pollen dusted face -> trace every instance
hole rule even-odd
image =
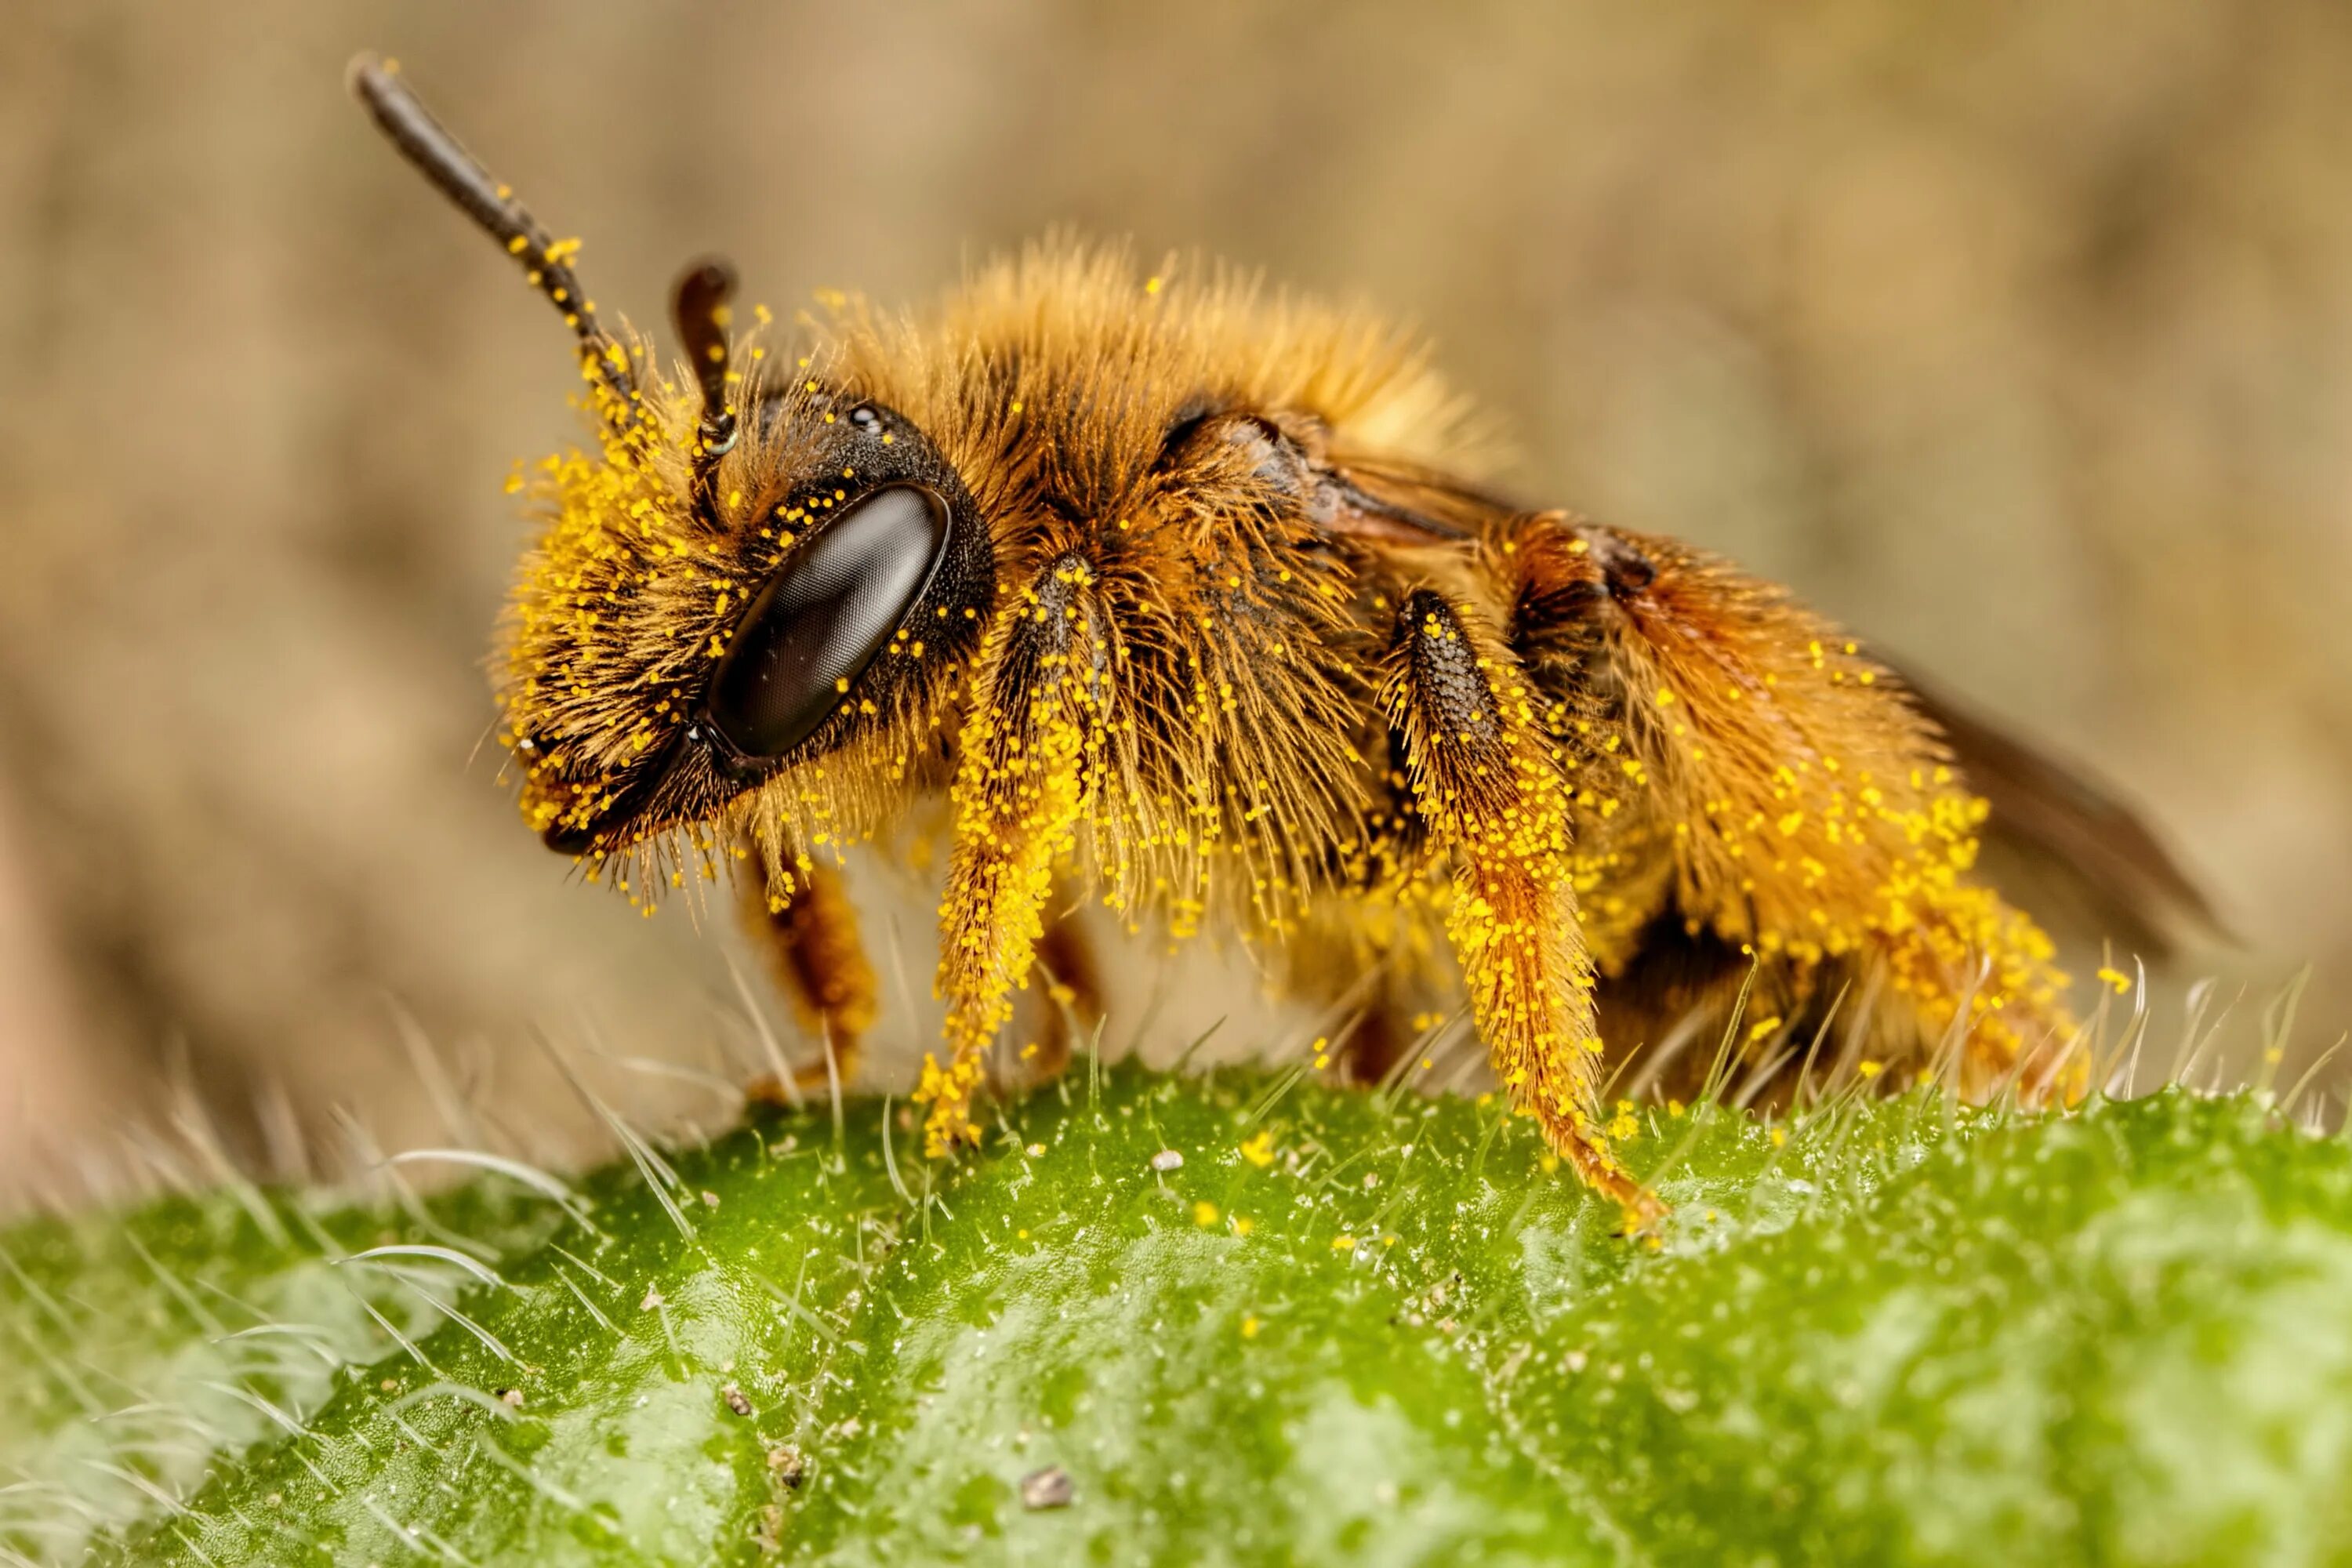
[[[638,396],[614,418],[599,395],[600,449],[547,459],[532,493],[548,520],[537,548],[526,559],[507,615],[500,695],[527,819],[551,846],[597,866],[614,858],[669,859],[680,849],[711,858],[726,843],[721,826],[761,815],[763,798],[791,794],[784,817],[801,817],[812,793],[836,814],[852,812],[877,773],[903,771],[979,636],[995,590],[987,537],[962,483],[918,429],[883,404],[833,394],[809,374],[775,385],[755,345],[740,391],[753,411],[737,440],[698,478],[703,410],[674,380],[648,375],[649,353],[631,354]]]

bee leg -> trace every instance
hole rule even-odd
[[[1048,921],[1035,948],[1036,961],[1047,982],[1039,1037],[1023,1054],[1032,1078],[1040,1082],[1056,1079],[1066,1069],[1076,1042],[1073,1035],[1096,1028],[1105,1012],[1098,960],[1076,912],[1068,910]],[[1056,892],[1055,903],[1066,910],[1068,900]]]
[[[1393,895],[1381,889],[1398,870],[1383,848],[1365,867],[1365,879],[1307,909],[1282,936],[1277,980],[1283,994],[1318,1008],[1337,1027],[1314,1041],[1313,1055],[1327,1058],[1342,1080],[1365,1086],[1387,1082],[1424,1043],[1423,1037],[1432,1023],[1445,1018],[1459,997],[1455,966],[1443,961],[1433,901],[1418,887]],[[1402,755],[1396,760],[1392,791],[1377,820],[1383,824],[1412,814]]]
[[[1013,992],[1026,985],[1045,928],[1057,864],[1068,852],[1103,763],[1105,711],[1109,700],[1107,623],[1090,589],[1095,578],[1082,558],[1064,554],[1000,611],[984,647],[971,710],[961,732],[957,775],[951,788],[954,837],[945,900],[938,989],[947,1004],[946,1061],[927,1055],[915,1099],[926,1108],[926,1151],[935,1156],[978,1139],[969,1104],[982,1078],[985,1055],[1013,1014]]]
[[[794,1070],[795,1084],[803,1089],[822,1089],[835,1077],[845,1084],[855,1075],[861,1042],[874,1022],[877,987],[877,974],[859,934],[857,917],[840,871],[829,866],[809,865],[793,872],[798,885],[790,900],[779,902],[761,881],[748,879],[743,887],[742,915],[755,944],[761,948],[778,984],[792,997],[805,1026],[821,1031],[834,1056],[831,1066],[821,1060]],[[764,1074],[746,1090],[754,1099],[778,1102],[785,1098],[784,1088]]]
[[[1437,978],[1393,950],[1370,961],[1379,968],[1367,989],[1357,985],[1368,964],[1362,960],[1332,976],[1331,992],[1360,994],[1360,1004],[1331,1039],[1329,1050],[1346,1081],[1366,1086],[1385,1083],[1404,1068],[1407,1058],[1420,1048],[1427,1024],[1444,1011],[1444,990]]]
[[[1384,1081],[1413,1042],[1416,1035],[1407,1027],[1402,1005],[1384,993],[1376,994],[1339,1037],[1336,1049],[1346,1080],[1360,1085],[1374,1085]]]
[[[1664,1206],[1623,1169],[1601,1123],[1597,1086],[1602,1059],[1595,1025],[1592,969],[1581,938],[1569,864],[1570,801],[1527,674],[1502,643],[1433,590],[1422,587],[1406,595],[1382,691],[1382,708],[1404,745],[1416,810],[1455,868],[1447,931],[1467,982],[1473,1013],[1497,1074],[1517,1107],[1539,1121],[1548,1142],[1589,1186],[1622,1205],[1630,1228],[1643,1228],[1664,1215]]]

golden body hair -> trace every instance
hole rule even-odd
[[[1674,1015],[1751,984],[1758,1037],[1783,1036],[1858,979],[1884,990],[1882,1056],[1954,1050],[1971,1094],[2014,1077],[2034,1096],[2078,1091],[2086,1071],[2046,937],[1969,874],[1986,808],[1894,675],[1775,588],[1689,546],[1507,504],[1462,477],[1481,433],[1406,339],[1377,320],[1282,299],[1213,268],[1141,276],[1121,252],[1053,241],[984,268],[929,312],[903,317],[839,296],[792,332],[729,333],[723,273],[690,273],[677,310],[690,362],[667,370],[642,339],[605,334],[569,279],[568,256],[466,159],[387,73],[362,67],[360,92],[412,158],[512,248],[580,333],[594,442],[546,462],[530,489],[545,529],[522,567],[505,628],[499,695],[531,826],[635,900],[730,868],[755,882],[754,924],[796,955],[782,967],[846,1047],[873,1014],[873,981],[824,864],[929,806],[950,824],[936,973],[948,1026],[917,1088],[933,1154],[966,1141],[990,1057],[1070,888],[1103,900],[1129,928],[1230,931],[1276,952],[1295,991],[1335,997],[1370,972],[1426,991],[1452,956],[1500,1079],[1578,1174],[1643,1220],[1659,1211],[1619,1162],[1600,1089],[1616,1050],[1655,1037]]]

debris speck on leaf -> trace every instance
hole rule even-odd
[[[788,1489],[799,1489],[805,1476],[805,1460],[797,1447],[783,1446],[769,1450],[767,1462],[773,1479],[779,1484]]]
[[[1032,1511],[1067,1507],[1073,1501],[1075,1493],[1074,1484],[1066,1470],[1058,1466],[1051,1466],[1031,1473],[1021,1479],[1019,1490],[1023,1507]]]

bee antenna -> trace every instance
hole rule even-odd
[[[726,400],[730,356],[728,303],[737,287],[734,271],[722,258],[708,258],[690,265],[678,278],[672,293],[673,322],[698,381],[703,407],[694,467],[695,491],[707,509],[712,477],[719,458],[735,446],[739,434],[738,416]]]
[[[606,386],[625,403],[636,397],[634,378],[614,339],[603,329],[569,262],[570,246],[559,246],[508,187],[489,174],[434,116],[400,77],[398,64],[364,52],[352,60],[346,83],[397,151],[446,196],[519,259],[531,283],[557,307],[578,339],[583,354]]]

